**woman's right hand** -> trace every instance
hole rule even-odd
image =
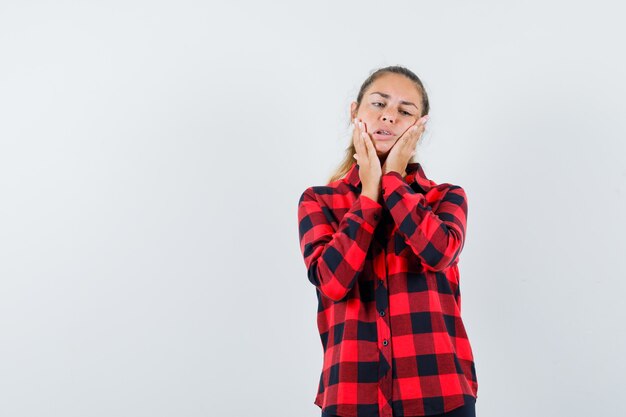
[[[353,143],[357,152],[354,156],[359,166],[359,175],[362,185],[361,194],[366,196],[375,201],[379,199],[382,173],[382,167],[373,142],[364,123],[359,119],[354,119]]]

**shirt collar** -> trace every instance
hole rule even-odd
[[[425,192],[427,192],[436,185],[436,184],[426,177],[422,166],[418,161],[413,163],[408,163],[406,169],[407,174],[404,179],[408,185],[415,183]],[[360,184],[360,178],[358,173],[359,165],[355,161],[343,179],[356,187]]]

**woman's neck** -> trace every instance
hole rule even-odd
[[[380,156],[379,158],[381,165],[381,166],[385,163],[387,155],[383,155],[385,156]],[[400,172],[400,173],[403,178],[406,177],[407,173],[406,172],[406,168]]]

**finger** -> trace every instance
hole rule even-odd
[[[400,152],[404,152],[410,145],[411,147],[411,142],[413,138],[414,132],[415,127],[416,129],[416,125],[414,124],[409,127],[401,136],[396,142],[393,147],[398,148]]]
[[[357,119],[353,119],[353,123],[352,140],[353,144],[356,150],[356,141],[358,133],[358,126],[356,120]]]
[[[408,131],[417,127],[418,128],[424,128],[425,130],[425,125],[429,118],[429,115],[426,115],[416,120],[407,130]]]
[[[375,155],[376,153],[375,145],[374,145],[370,135],[365,132],[363,132],[364,139],[368,153],[368,155]]]
[[[367,143],[369,135],[366,131],[366,128],[364,122],[360,121],[359,123],[360,131],[360,140],[362,147],[363,151],[363,155],[369,160],[371,156]]]
[[[417,125],[419,129],[416,132],[417,134],[416,143],[422,135],[425,130],[426,126],[426,122],[427,123],[429,119],[429,115],[425,115],[417,121],[419,122]]]
[[[355,149],[357,152],[358,156],[362,157],[367,158],[367,152],[364,145],[361,135],[361,130],[357,119],[357,123],[355,123],[354,141],[354,145]]]
[[[415,147],[425,128],[423,124],[418,124],[420,125],[413,126],[411,129],[412,131],[409,137],[407,145],[413,148]]]
[[[405,143],[409,141],[412,134],[416,126],[418,126],[419,118],[418,121],[417,121],[407,128],[400,137],[397,142],[403,141],[398,145],[399,146],[401,146],[403,142]]]
[[[360,134],[359,127],[357,121],[357,119],[354,119],[353,129],[352,138],[353,145],[356,151],[357,149],[358,151],[358,137]]]
[[[367,144],[368,138],[367,140],[367,135],[365,132],[361,132],[361,136],[360,138],[363,149],[364,150],[363,153],[369,162],[371,155],[369,148]]]

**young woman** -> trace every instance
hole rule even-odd
[[[350,109],[354,127],[351,143],[339,168],[326,185],[308,187],[299,198],[298,213],[300,245],[310,282],[315,286],[318,301],[317,322],[323,349],[323,366],[314,403],[320,407],[323,417],[339,416],[362,417],[434,416],[474,417],[478,386],[472,350],[461,316],[461,299],[458,263],[465,239],[467,215],[467,197],[461,186],[445,183],[438,184],[426,177],[422,165],[414,161],[415,147],[424,130],[429,110],[428,97],[420,79],[408,69],[396,66],[378,69],[366,79]]]

